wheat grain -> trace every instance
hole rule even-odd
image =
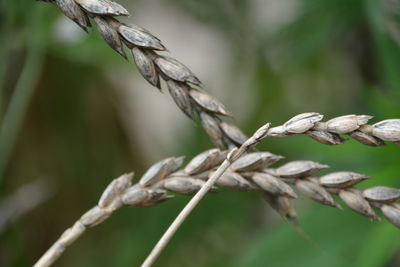
[[[304,134],[323,144],[332,145],[342,144],[345,140],[339,135],[344,134],[350,136],[364,145],[373,146],[383,146],[385,145],[384,141],[391,142],[400,143],[400,119],[390,119],[379,122],[372,125],[367,124],[372,117],[367,115],[347,115],[334,118],[326,122],[321,122],[323,115],[314,112],[300,114],[294,117],[282,125],[269,129],[268,137],[284,137],[296,134]]]

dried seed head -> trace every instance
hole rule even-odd
[[[326,187],[340,188],[344,188],[349,187],[362,181],[370,177],[367,176],[362,174],[351,172],[334,172],[328,174],[321,177],[320,178],[320,184]]]
[[[81,7],[90,13],[94,14],[103,15],[109,15],[122,16],[120,15],[128,16],[129,12],[122,6],[117,3],[114,2],[109,0],[75,0]]]
[[[160,89],[160,87],[161,89],[159,76],[157,72],[154,64],[147,52],[137,47],[134,47],[131,49],[134,60],[137,67],[142,76],[152,85]]]
[[[271,175],[264,173],[255,173],[252,177],[253,181],[263,190],[267,192],[272,195],[279,196],[283,196],[291,198],[297,198],[296,194],[291,187],[279,179]]]
[[[323,169],[329,168],[329,166],[327,165],[323,165],[316,162],[310,161],[305,161],[302,160],[298,161],[293,161],[285,164],[276,169],[276,174],[281,177],[286,178],[299,178],[311,175],[316,172]]]
[[[95,206],[95,207],[91,209],[82,216],[79,220],[84,226],[88,227],[92,227],[99,224],[100,223],[107,219],[111,214],[111,213],[106,211],[102,209],[97,206]]]
[[[399,199],[400,199],[400,191],[399,189],[383,186],[377,186],[364,190],[362,194],[363,197],[370,200],[380,202],[393,202]]]
[[[87,31],[91,26],[90,22],[87,16],[74,0],[55,0],[54,2],[61,10],[65,15],[76,23],[83,29]]]
[[[250,153],[245,155],[241,157],[232,164],[231,167],[234,170],[240,172],[244,172],[258,170],[265,168],[283,158],[284,157],[280,156],[267,152],[253,152],[255,153]]]
[[[199,79],[195,76],[191,70],[184,65],[178,61],[172,58],[168,57],[162,57],[160,56],[155,59],[155,63],[162,73],[168,77],[168,78],[181,82],[186,82],[191,83],[196,85],[200,85],[201,83]]]
[[[303,113],[298,115],[294,117],[288,121],[283,125],[286,131],[290,133],[303,133],[307,131],[313,127],[315,123],[323,119],[323,115],[313,112],[309,112],[311,113]]]
[[[377,146],[384,146],[385,144],[383,141],[373,136],[361,131],[357,130],[352,132],[348,134],[356,140],[365,145],[376,147]]]
[[[230,116],[230,114],[227,110],[223,104],[213,97],[205,93],[198,90],[193,89],[189,91],[190,95],[196,103],[206,110],[215,113],[226,116]]]
[[[149,197],[149,195],[148,191],[139,187],[132,187],[127,190],[124,193],[121,198],[121,200],[124,205],[135,206],[141,206],[141,204],[145,202]]]
[[[313,182],[305,180],[296,180],[296,188],[303,194],[313,200],[322,204],[334,207],[341,209],[340,205],[336,203],[330,194],[321,186]]]
[[[394,225],[399,228],[400,228],[400,209],[392,205],[382,205],[381,210],[386,219]]]
[[[162,189],[150,189],[146,191],[148,191],[149,195],[148,199],[145,202],[141,203],[141,206],[145,207],[152,206],[159,204],[168,200],[174,197],[172,196],[174,195],[168,195],[167,191]]]
[[[336,145],[341,144],[346,140],[336,134],[325,131],[311,130],[310,130],[306,132],[307,135],[317,141],[323,144],[330,145]]]
[[[346,115],[344,116],[338,117],[330,120],[326,122],[328,131],[331,132],[339,134],[346,134],[356,130],[362,125],[367,124],[368,120],[372,118],[372,116],[362,115]]]
[[[274,210],[278,212],[281,216],[287,219],[288,221],[293,223],[297,223],[297,216],[296,211],[293,206],[289,199],[287,197],[279,196],[274,196],[264,192],[264,196]]]
[[[374,220],[379,220],[379,219],[369,204],[367,200],[366,200],[359,194],[351,191],[345,190],[341,190],[339,193],[339,197],[354,211],[360,214],[368,217]]]
[[[146,187],[150,186],[161,180],[167,176],[168,175],[175,171],[180,167],[182,163],[182,159],[180,158],[176,159],[178,158],[171,157],[160,161],[155,164],[146,171],[146,172],[142,177],[139,182],[141,186]]]
[[[208,135],[211,139],[215,146],[222,148],[226,146],[225,145],[223,141],[223,134],[219,126],[219,119],[213,116],[212,116],[205,112],[201,112],[200,115],[201,123],[204,129],[207,133]]]
[[[203,180],[190,178],[191,177],[182,178],[184,177],[172,177],[174,178],[169,178],[167,179],[163,182],[164,188],[170,191],[186,195],[192,195],[196,193],[197,191],[201,189],[205,182]]]
[[[372,134],[377,137],[385,141],[399,142],[400,140],[400,119],[388,119],[390,120],[385,120],[372,125],[373,129],[372,130]]]
[[[243,143],[249,138],[245,136],[240,129],[233,125],[225,122],[221,122],[220,125],[220,126],[222,130],[229,139],[230,140],[236,145],[239,146],[243,144]]]
[[[122,56],[125,58],[127,58],[119,35],[117,31],[118,25],[119,27],[119,22],[113,18],[110,17],[94,16],[94,20],[101,35],[105,41],[108,45]]]
[[[108,206],[118,197],[129,187],[131,186],[131,182],[133,175],[133,173],[128,173],[130,174],[125,174],[116,179],[113,180],[107,187],[104,191],[99,201],[98,205],[99,207],[104,208]]]
[[[193,110],[189,94],[189,86],[183,83],[177,82],[173,80],[168,80],[167,83],[168,89],[172,98],[173,98],[178,107],[190,118],[193,119]]]
[[[246,191],[250,191],[255,190],[255,187],[239,174],[231,171],[226,171],[216,182],[219,186],[230,189],[244,192]]]
[[[121,24],[118,29],[118,30],[121,35],[126,41],[132,45],[154,50],[165,50],[165,48],[159,39],[152,34],[148,31],[135,25],[129,25]]]
[[[215,160],[220,156],[218,155],[222,152],[218,149],[213,149],[203,152],[192,159],[187,165],[184,170],[189,175],[191,175],[198,174],[210,169],[216,165]]]

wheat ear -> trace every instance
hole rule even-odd
[[[131,50],[134,60],[142,76],[152,85],[161,88],[160,77],[166,81],[170,94],[179,108],[193,120],[194,112],[198,114],[203,127],[215,145],[220,148],[240,146],[247,138],[238,127],[221,120],[218,115],[226,116],[230,115],[225,106],[216,99],[198,88],[192,86],[201,86],[201,82],[191,70],[175,59],[159,55],[156,51],[166,51],[165,47],[160,40],[147,30],[134,25],[127,25],[118,21],[115,16],[125,16],[129,15],[128,11],[120,5],[109,0],[45,0],[57,5],[65,15],[74,21],[85,30],[91,27],[88,17],[92,17],[100,33],[108,45],[127,59],[124,49],[124,44]],[[332,119],[325,123],[320,122],[322,115],[315,113],[304,113],[293,118],[283,125],[271,129],[270,136],[281,137],[299,133],[307,135],[321,143],[331,145],[341,144],[345,141],[338,134],[347,134],[363,144],[371,146],[380,146],[385,145],[383,141],[400,142],[400,120],[386,120],[371,126],[365,125],[372,116],[360,115],[348,115]],[[390,134],[388,128],[394,129],[394,136]]]
[[[309,198],[321,204],[341,209],[330,194],[338,195],[353,210],[374,220],[378,219],[372,208],[378,208],[391,223],[400,228],[400,204],[395,202],[400,198],[400,190],[388,187],[380,186],[362,190],[352,187],[362,181],[369,178],[365,175],[352,172],[336,172],[327,174],[321,177],[314,177],[315,173],[329,167],[313,161],[293,161],[276,168],[269,167],[284,157],[267,152],[253,152],[243,156],[234,162],[216,182],[218,186],[242,192],[258,191],[280,215],[292,222],[296,221],[296,212],[290,199],[296,199],[297,195],[290,185]],[[38,261],[34,266],[39,267],[50,266],[61,256],[65,249],[78,239],[87,229],[104,221],[116,210],[124,206],[146,207],[158,204],[173,197],[167,191],[185,195],[192,195],[199,191],[208,179],[216,170],[226,156],[228,152],[217,149],[212,149],[203,152],[192,159],[184,168],[180,169],[183,162],[183,157],[173,157],[161,160],[153,165],[141,178],[137,184],[131,185],[132,173],[124,174],[110,183],[103,193],[97,205],[84,214],[73,226],[65,231],[61,236]],[[216,188],[211,187],[213,192]]]
[[[161,89],[160,78],[166,82],[170,94],[177,106],[191,119],[195,119],[195,113],[199,117],[202,125],[209,136],[215,145],[220,148],[240,146],[247,138],[238,128],[222,121],[219,116],[230,116],[230,114],[223,104],[200,88],[202,83],[191,70],[176,59],[158,54],[158,53],[167,50],[160,40],[146,29],[130,24],[130,25],[119,22],[114,16],[128,16],[129,14],[127,10],[117,3],[107,0],[45,0],[45,2],[50,2],[56,4],[66,16],[73,20],[86,31],[92,26],[88,17],[92,18],[100,33],[107,44],[126,59],[125,46],[132,52],[134,61],[141,75],[152,85]],[[232,131],[233,129],[236,133],[234,139],[228,137],[225,131]]]

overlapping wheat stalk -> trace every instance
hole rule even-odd
[[[352,187],[356,184],[369,178],[362,174],[347,171],[341,172],[333,172],[319,177],[313,176],[317,172],[330,166],[311,161],[293,161],[276,168],[270,168],[270,166],[284,157],[267,152],[254,152],[249,153],[235,161],[231,166],[217,181],[218,186],[242,192],[257,191],[261,193],[278,213],[292,222],[296,220],[296,213],[290,199],[296,199],[297,195],[292,186],[305,196],[321,204],[338,208],[342,208],[334,199],[331,194],[338,195],[352,210],[373,220],[380,220],[372,208],[378,208],[388,221],[400,228],[400,203],[396,202],[400,197],[400,190],[395,188],[378,186],[363,190]],[[131,185],[133,173],[125,174],[113,180],[104,191],[97,205],[87,212],[68,229],[61,236],[34,266],[39,267],[49,266],[59,258],[68,246],[74,242],[89,228],[101,223],[111,216],[113,212],[124,206],[145,207],[159,204],[173,197],[169,192],[185,195],[191,195],[195,194],[226,157],[227,152],[215,148],[204,152],[195,157],[182,170],[183,157],[173,157],[162,160],[153,165],[141,178],[138,183]],[[212,191],[218,189],[214,187]]]
[[[352,186],[368,177],[350,172],[342,172],[332,173],[319,178],[311,177],[313,173],[328,166],[309,161],[290,162],[276,169],[267,168],[271,164],[281,158],[268,152],[251,153],[233,162],[253,145],[263,138],[284,137],[296,134],[304,134],[324,144],[331,145],[341,144],[346,140],[339,135],[348,135],[365,145],[374,146],[381,146],[388,142],[400,143],[400,119],[385,120],[372,125],[367,124],[372,117],[365,115],[348,115],[321,122],[323,115],[314,112],[297,115],[282,125],[269,129],[264,127],[262,136],[253,135],[249,140],[237,127],[222,120],[219,116],[229,116],[229,112],[220,102],[202,90],[200,81],[191,70],[177,60],[158,53],[166,50],[159,39],[148,31],[138,26],[123,24],[114,17],[130,15],[122,6],[109,0],[44,0],[56,4],[64,14],[73,20],[85,30],[92,27],[88,17],[92,18],[104,40],[116,51],[126,58],[125,46],[132,52],[133,58],[141,74],[151,84],[161,90],[160,78],[164,80],[172,97],[179,108],[192,119],[198,116],[205,130],[215,145],[220,148],[241,146],[239,150],[232,150],[224,161],[227,153],[216,149],[204,152],[190,162],[183,170],[177,171],[182,163],[182,158],[169,158],[156,164],[140,179],[139,183],[132,186],[130,180],[133,175],[124,175],[112,182],[104,192],[97,206],[86,213],[69,229],[60,238],[34,266],[49,266],[59,257],[66,247],[72,243],[88,228],[105,220],[116,210],[124,205],[139,206],[148,206],[157,204],[170,198],[166,190],[182,194],[192,194],[200,189],[199,193],[205,194],[215,181],[221,186],[241,191],[257,190],[261,192],[275,210],[292,222],[296,219],[296,213],[290,202],[290,198],[296,198],[296,194],[289,185],[293,186],[310,198],[322,204],[339,207],[330,194],[336,194],[353,210],[374,220],[379,219],[372,208],[380,209],[385,217],[396,226],[400,228],[400,204],[396,202],[400,197],[400,190],[387,187],[376,187],[365,190],[356,189]],[[150,266],[162,249],[190,211],[189,209],[153,257],[142,266]]]

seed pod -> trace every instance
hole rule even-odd
[[[399,199],[400,199],[400,191],[399,189],[383,186],[377,186],[364,190],[362,194],[363,197],[370,200],[380,202],[393,202]]]
[[[264,192],[264,196],[274,210],[278,212],[281,216],[287,219],[288,221],[293,223],[297,223],[297,216],[296,211],[293,206],[289,199],[287,197],[279,196],[274,196]]]
[[[305,133],[305,134],[317,141],[323,144],[330,145],[336,145],[344,143],[345,139],[336,134],[325,131],[310,130]]]
[[[278,126],[276,127],[270,128],[268,131],[268,136],[275,137],[285,137],[293,134],[287,132],[285,127],[283,126]]]
[[[109,15],[122,16],[120,15],[128,16],[129,12],[122,6],[117,3],[114,2],[109,0],[75,0],[82,8],[89,12],[93,14],[104,15]]]
[[[356,140],[365,145],[376,147],[377,146],[385,146],[385,143],[381,140],[375,137],[361,131],[357,130],[352,132],[348,134]]]
[[[244,192],[247,191],[251,191],[255,189],[255,187],[239,174],[231,171],[226,171],[216,182],[219,186],[230,189]]]
[[[190,87],[183,83],[177,82],[173,80],[168,80],[167,83],[168,89],[171,96],[175,102],[178,107],[190,118],[193,119],[193,110],[189,94],[189,91]]]
[[[349,187],[362,181],[369,178],[368,176],[362,174],[351,172],[335,172],[328,174],[321,177],[319,183],[325,187],[342,188],[344,188]]]
[[[313,200],[319,203],[341,209],[340,205],[336,203],[330,194],[321,186],[313,182],[305,180],[296,180],[296,188],[303,194]]]
[[[220,126],[222,130],[225,134],[235,145],[239,146],[243,144],[248,138],[244,135],[240,129],[233,125],[225,122],[221,122],[220,125]]]
[[[323,115],[313,112],[309,112],[311,113],[303,113],[296,116],[291,119],[284,124],[285,130],[290,133],[294,133],[298,134],[299,133],[303,133],[307,131],[313,127],[315,123],[323,119]]]
[[[276,169],[276,174],[281,177],[286,178],[299,178],[311,175],[316,172],[323,169],[329,168],[329,166],[327,165],[323,165],[316,162],[310,161],[305,161],[302,160],[298,161],[293,161],[285,164]]]
[[[172,177],[174,178],[169,178],[167,179],[163,182],[164,188],[170,191],[186,195],[194,195],[197,191],[201,189],[205,182],[199,179],[195,179],[188,177],[185,178],[181,177]]]
[[[97,206],[95,206],[83,215],[82,216],[79,220],[84,226],[88,227],[92,227],[102,222],[108,218],[111,214],[111,213],[105,211]]]
[[[360,214],[370,218],[373,220],[379,220],[379,219],[369,204],[368,201],[363,198],[360,194],[352,192],[352,191],[345,190],[341,190],[339,193],[339,197],[354,211]]]
[[[132,45],[154,50],[162,50],[160,51],[166,50],[160,40],[148,31],[135,25],[130,24],[132,25],[121,24],[118,29],[119,32],[124,39]]]
[[[198,174],[211,168],[217,164],[213,161],[218,157],[220,153],[220,149],[213,149],[203,152],[192,159],[187,165],[184,170],[189,175],[191,175]]]
[[[176,158],[172,157],[160,161],[155,164],[147,170],[145,174],[142,177],[139,182],[141,186],[146,187],[150,186],[161,180],[171,173],[175,171],[179,168],[182,163],[182,158]]]
[[[339,134],[346,134],[356,130],[362,125],[366,124],[372,117],[373,116],[363,115],[347,115],[339,117],[330,120],[326,122],[327,127],[327,131]]]
[[[108,45],[122,56],[125,58],[127,58],[125,53],[123,47],[120,37],[117,31],[118,25],[119,27],[119,22],[116,20],[110,17],[108,17],[94,16],[94,20],[100,33],[102,37]]]
[[[382,205],[381,210],[386,219],[394,225],[399,228],[400,228],[400,209],[397,208],[391,205]]]
[[[155,63],[162,73],[168,77],[168,78],[181,82],[186,82],[191,83],[195,85],[200,85],[201,83],[199,79],[195,76],[191,70],[184,65],[178,61],[172,58],[159,56],[155,59]]]
[[[148,199],[144,202],[139,205],[143,207],[153,206],[161,203],[174,197],[172,196],[174,195],[168,195],[166,190],[160,189],[151,189],[147,190],[149,195]]]
[[[198,90],[193,89],[189,91],[190,95],[196,103],[206,110],[215,113],[226,116],[230,116],[230,114],[227,110],[223,104],[216,99],[209,95],[203,92],[198,91]]]
[[[137,67],[142,76],[152,85],[158,88],[159,89],[161,89],[160,80],[154,64],[147,52],[137,47],[134,47],[131,49],[134,60]]]
[[[237,160],[232,163],[231,168],[236,171],[239,172],[244,172],[256,170],[261,170],[259,169],[265,168],[283,158],[284,157],[273,154],[269,152],[252,152],[254,153],[249,153],[241,157]]]
[[[145,202],[149,197],[149,195],[148,191],[139,187],[131,187],[125,192],[124,193],[121,198],[123,204],[131,206],[141,206],[141,204]]]
[[[54,0],[55,3],[61,10],[65,15],[76,23],[83,29],[87,31],[91,26],[90,22],[87,16],[78,5],[74,0]]]
[[[127,188],[131,186],[131,182],[133,175],[133,173],[128,173],[130,174],[125,174],[116,179],[113,180],[107,187],[104,191],[99,201],[98,206],[102,208],[104,208],[108,206],[127,189]]]
[[[200,115],[201,123],[204,129],[207,133],[211,139],[215,146],[222,148],[226,146],[225,145],[223,141],[223,134],[219,126],[219,119],[215,117],[211,116],[207,113],[205,112],[201,112]]]
[[[385,120],[372,125],[373,129],[372,130],[372,134],[377,137],[385,141],[398,142],[400,141],[400,119],[388,119],[390,120]]]
[[[252,180],[263,190],[267,192],[272,195],[279,196],[283,196],[291,198],[297,198],[296,194],[291,187],[282,181],[275,177],[271,175],[264,173],[257,173],[253,175]]]

